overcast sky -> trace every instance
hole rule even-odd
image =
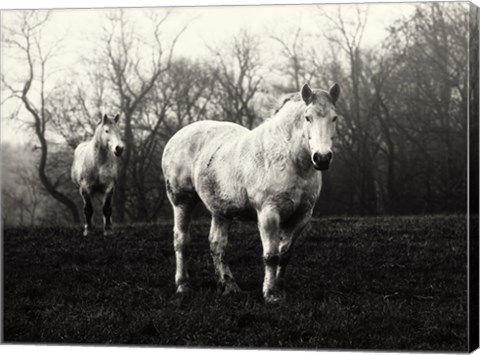
[[[280,6],[270,5],[258,6],[223,6],[201,7],[177,7],[175,11],[179,23],[192,20],[187,32],[183,35],[178,47],[179,51],[183,53],[203,50],[205,42],[221,41],[227,39],[241,28],[246,28],[255,33],[264,34],[269,30],[281,27],[289,27],[301,24],[307,32],[309,28],[322,26],[314,9],[319,5],[284,5]],[[101,30],[103,17],[110,9],[63,9],[54,11],[50,30],[52,35],[57,36],[62,33],[68,33],[71,48],[87,46],[88,36],[96,36]],[[376,43],[385,37],[385,28],[401,15],[408,14],[413,7],[411,3],[384,4],[352,5],[346,4],[340,5],[343,12],[347,16],[354,13],[354,6],[368,7],[369,15],[364,41],[368,43]],[[4,24],[8,24],[16,11],[7,11],[2,14]],[[324,4],[320,6],[326,10],[334,11],[339,5],[335,4]],[[127,9],[132,14],[152,11],[156,9]],[[171,31],[175,31],[174,25]]]
[[[284,33],[300,24],[305,33],[328,29],[316,12],[317,5],[269,5],[265,6],[228,6],[206,7],[180,7],[175,9],[175,14],[167,28],[173,34],[187,22],[191,23],[177,45],[176,54],[199,58],[209,54],[206,45],[219,45],[228,40],[242,28],[247,28],[251,33],[266,37],[275,33]],[[57,59],[60,71],[75,68],[81,55],[87,56],[93,49],[94,39],[99,37],[102,31],[103,19],[109,9],[63,9],[54,11],[44,37],[54,39],[65,34],[65,39],[61,55]],[[379,45],[386,36],[386,27],[396,19],[411,13],[414,5],[410,3],[400,4],[368,4],[368,20],[363,41],[366,46]],[[20,132],[14,133],[12,125],[6,123],[4,117],[12,108],[8,105],[2,105],[2,141],[17,140],[25,140],[26,136]],[[11,76],[22,76],[23,68],[19,66],[17,61],[11,59],[8,53],[2,47],[2,73]],[[340,6],[344,17],[354,15],[354,6],[364,6],[366,5],[335,5],[320,5],[327,11],[335,11]],[[126,9],[127,14],[136,18],[140,18],[146,11],[154,13],[155,9]],[[11,24],[16,11],[2,11],[2,23],[7,26]],[[142,26],[141,20],[137,26]]]

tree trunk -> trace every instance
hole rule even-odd
[[[38,169],[38,173],[40,181],[48,194],[52,196],[56,200],[65,206],[69,211],[72,217],[73,222],[77,224],[80,223],[80,216],[77,208],[74,202],[64,194],[57,190],[55,186],[50,181],[46,173],[46,169],[48,153],[48,144],[45,137],[45,122],[46,120],[44,116],[41,117],[37,111],[31,106],[27,96],[33,76],[33,72],[31,70],[31,78],[25,85],[22,94],[22,101],[25,107],[32,115],[34,119],[35,132],[40,143],[41,151],[40,159]]]
[[[116,186],[115,197],[115,202],[116,210],[114,211],[117,220],[121,223],[125,222],[126,212],[127,192],[126,194],[127,188],[128,172],[130,164],[131,156],[134,142],[133,138],[132,125],[131,127],[132,113],[127,111],[125,114],[125,149],[121,165],[120,164],[119,174]]]

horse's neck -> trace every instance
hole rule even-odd
[[[95,161],[98,165],[102,165],[107,163],[110,159],[110,156],[107,147],[103,146],[103,145],[100,138],[98,134],[96,133],[93,138],[91,142],[93,149],[93,156]]]
[[[266,122],[263,129],[270,136],[268,140],[271,146],[269,149],[275,150],[277,154],[281,154],[290,159],[300,169],[307,169],[311,168],[310,159],[310,155],[308,145],[308,139],[304,135],[303,127],[304,125],[302,114],[304,105],[303,102],[292,102],[286,104],[273,118]]]

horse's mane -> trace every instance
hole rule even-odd
[[[274,115],[275,115],[284,107],[287,102],[292,101],[300,101],[301,99],[301,97],[299,93],[291,93],[284,96],[281,105],[274,111]]]
[[[295,102],[303,100],[299,92],[295,93],[291,93],[284,96],[281,104],[274,112],[274,116],[284,107],[286,103],[291,101]],[[333,103],[332,99],[328,92],[327,92],[323,90],[314,90],[313,92],[313,96],[312,100],[315,101],[319,94],[320,95],[326,98],[331,102]]]

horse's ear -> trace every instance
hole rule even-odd
[[[333,104],[335,104],[339,97],[340,93],[340,88],[338,84],[336,83],[332,85],[329,90],[329,95],[331,96]]]
[[[106,123],[107,123],[108,119],[107,115],[105,114],[104,114],[101,120],[100,124],[102,124],[102,125]]]
[[[118,123],[120,115],[119,114],[115,114],[117,115],[114,117],[114,122],[117,123]]]
[[[302,98],[307,105],[311,103],[313,97],[313,93],[308,84],[304,84],[304,85],[301,90],[301,94]]]

